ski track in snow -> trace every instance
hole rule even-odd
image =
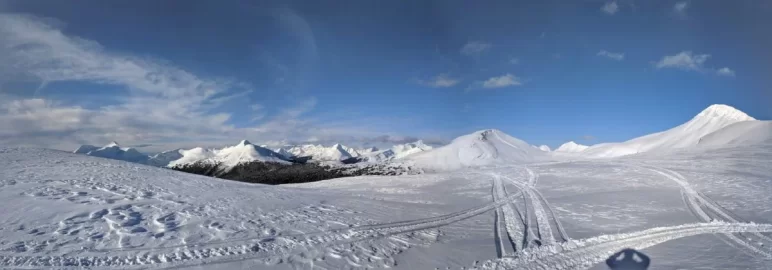
[[[532,249],[518,257],[501,259],[485,262],[480,268],[487,269],[539,269],[543,270],[554,269],[586,269],[604,260],[614,253],[625,248],[643,249],[672,240],[703,234],[715,234],[719,233],[726,234],[748,232],[772,232],[772,224],[712,222],[708,223],[699,223],[649,229],[636,232],[612,235],[603,235],[581,240],[572,240],[557,245],[547,246]]]
[[[694,190],[683,175],[674,171],[662,168],[655,168],[643,166],[645,168],[663,176],[668,179],[676,183],[680,186],[682,195],[685,203],[690,212],[702,222],[708,222],[716,220],[731,222],[745,222],[743,221],[708,197],[698,191]],[[724,233],[722,239],[725,241],[731,241],[730,245],[741,249],[748,253],[761,255],[768,258],[772,258],[772,254],[769,251],[761,250],[761,248],[772,246],[772,239],[758,232],[752,232],[753,240],[749,235]]]

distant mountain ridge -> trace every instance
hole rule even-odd
[[[202,162],[221,165],[226,168],[253,161],[284,163],[307,161],[337,164],[358,162],[379,163],[409,163],[432,170],[451,170],[465,167],[530,163],[562,158],[610,158],[640,153],[699,146],[714,147],[742,144],[772,143],[772,121],[760,121],[728,105],[715,104],[708,107],[682,125],[663,131],[616,143],[605,143],[587,146],[570,141],[552,151],[546,146],[534,146],[496,129],[481,130],[455,139],[447,145],[435,148],[420,141],[395,145],[390,148],[380,150],[376,148],[354,148],[339,144],[328,146],[317,144],[291,145],[270,149],[243,140],[236,145],[217,149],[194,148],[170,150],[151,156],[145,155],[132,148],[124,148],[114,142],[104,146],[82,145],[74,153],[128,161],[163,167],[172,167]]]

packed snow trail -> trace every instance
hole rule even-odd
[[[703,222],[708,222],[716,220],[722,220],[728,222],[744,222],[735,217],[706,196],[697,191],[692,188],[683,176],[671,170],[657,168],[643,167],[661,175],[669,179],[678,184],[681,188],[681,193],[685,203],[690,212]],[[768,242],[767,246],[772,243],[768,237],[758,232],[753,232],[752,235],[756,236],[760,240],[754,241],[748,237],[743,235],[725,234],[721,237],[723,241],[734,242],[729,244],[734,247],[738,247],[751,254],[757,254],[767,258],[772,258],[772,253],[759,249],[764,247],[763,241]]]
[[[509,180],[510,183],[521,189],[530,203],[534,210],[538,234],[541,245],[550,245],[555,243],[555,239],[553,233],[549,220],[542,204],[542,200],[539,199],[530,183],[536,183],[535,174],[529,173],[529,179],[526,185],[506,176],[503,177]],[[531,172],[530,169],[527,170]]]
[[[496,210],[503,214],[501,217],[504,222],[507,235],[507,238],[515,252],[519,252],[523,248],[520,242],[523,238],[523,229],[517,221],[517,215],[512,207],[517,207],[512,203],[507,203]],[[494,199],[506,197],[506,193],[501,182],[501,176],[493,174],[493,185],[495,190],[494,195]]]
[[[629,233],[610,235],[603,235],[581,240],[573,240],[553,246],[546,246],[532,249],[527,256],[500,259],[484,263],[482,269],[527,269],[531,270],[572,269],[584,269],[594,266],[616,252],[625,248],[642,249],[673,240],[695,235],[720,233],[725,234],[747,232],[772,232],[772,224],[710,222],[655,228]]]

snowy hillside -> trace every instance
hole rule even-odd
[[[511,162],[438,174],[344,178],[289,186],[269,186],[228,181],[125,162],[49,150],[0,147],[0,199],[5,207],[0,212],[0,268],[22,269],[152,269],[175,268],[234,269],[351,269],[374,268],[409,269],[606,269],[603,260],[625,247],[640,249],[652,259],[650,269],[767,269],[772,252],[771,184],[772,144],[755,147],[734,147],[702,152],[697,148],[675,155],[604,160],[515,164]],[[504,146],[542,152],[492,129],[460,138],[450,145],[461,153],[504,150]],[[516,155],[503,152],[486,157],[515,160]]]
[[[83,145],[74,151],[74,153],[87,155],[111,159],[122,160],[126,161],[139,163],[143,163],[147,161],[149,157],[148,156],[137,151],[136,149],[128,147],[122,147],[116,142],[112,142],[102,147],[98,147],[90,145]]]
[[[422,140],[418,140],[418,141],[410,143],[400,144],[395,145],[388,149],[378,151],[371,147],[371,151],[363,153],[360,156],[364,161],[380,163],[393,161],[403,159],[409,156],[419,153],[431,150],[433,149],[433,147],[425,144]]]
[[[182,149],[176,149],[162,152],[152,156],[150,156],[146,163],[147,164],[152,166],[161,167],[167,167],[170,163],[183,157],[182,153]]]
[[[772,121],[745,121],[732,124],[701,138],[698,144],[700,146],[720,146],[743,145],[772,144]]]
[[[551,150],[549,146],[545,145],[541,145],[537,147],[540,150],[546,152],[551,152]]]
[[[554,152],[573,153],[581,152],[588,148],[589,146],[578,144],[573,141],[569,141],[569,142],[563,144],[557,148]]]
[[[755,119],[740,111],[730,106],[724,105],[711,105],[689,121],[674,128],[665,131],[644,136],[620,143],[608,143],[593,145],[581,152],[583,157],[614,157],[646,152],[657,150],[665,150],[696,146],[702,137],[735,123],[745,121],[755,121]]]
[[[479,166],[497,164],[522,164],[549,159],[547,153],[532,146],[523,141],[508,135],[496,129],[488,129],[479,131],[456,138],[450,144],[424,152],[413,155],[406,159],[418,167],[433,170],[453,170],[473,166]]]

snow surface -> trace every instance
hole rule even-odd
[[[747,145],[768,143],[772,143],[772,121],[745,121],[732,124],[722,129],[707,135],[701,138],[698,144],[700,146],[716,146],[739,145]]]
[[[772,141],[769,121],[758,121],[720,105],[709,107],[683,126],[618,144],[614,147],[636,149],[640,154],[608,159],[583,158],[588,150],[573,154],[543,151],[493,128],[458,137],[448,145],[411,155],[401,160],[434,173],[416,175],[351,177],[284,186],[249,184],[194,175],[156,167],[58,151],[23,148],[0,148],[0,199],[5,205],[0,214],[0,268],[76,268],[123,269],[172,268],[239,269],[271,268],[288,269],[351,269],[374,268],[422,269],[606,269],[603,260],[624,248],[639,248],[652,259],[650,269],[767,269],[772,261],[772,170]],[[178,151],[184,161],[209,160],[235,163],[253,159],[283,159],[277,153],[242,140],[238,145],[218,150],[196,149]],[[117,144],[87,151],[123,149]]]
[[[456,138],[450,144],[428,151],[416,154],[406,158],[418,167],[430,170],[453,170],[467,167],[489,165],[493,164],[520,163],[526,163],[549,159],[547,153],[535,148],[523,141],[508,135],[496,129],[489,129],[487,130],[482,130]]]
[[[702,137],[735,123],[745,121],[755,121],[755,119],[740,111],[730,106],[724,105],[711,105],[689,121],[676,127],[662,132],[651,134],[620,143],[608,143],[593,145],[581,152],[583,157],[593,157],[597,158],[610,157],[614,157],[659,150],[666,150],[696,146]]]
[[[569,142],[563,144],[557,148],[554,152],[574,153],[581,152],[588,148],[589,148],[589,146],[578,144],[573,141],[569,141]]]
[[[540,150],[546,152],[551,152],[551,150],[549,146],[545,145],[541,145],[538,147],[536,147]]]
[[[603,260],[626,246],[640,249],[652,259],[651,269],[766,269],[770,263],[772,242],[771,177],[772,144],[711,149],[693,148],[657,156],[640,155],[616,159],[519,163],[497,163],[445,173],[419,175],[354,177],[286,186],[248,184],[194,175],[150,166],[49,150],[0,147],[0,197],[5,205],[0,215],[0,268],[60,268],[132,269],[192,267],[211,269],[315,268],[334,269],[388,268],[403,269],[501,269],[606,269]],[[493,130],[473,134],[487,138],[458,138],[482,149],[504,151],[505,142],[519,147],[519,143]],[[521,148],[542,152],[524,143]]]
[[[170,163],[183,157],[182,149],[171,150],[165,151],[149,157],[146,164],[153,166],[160,167],[167,167]]]

